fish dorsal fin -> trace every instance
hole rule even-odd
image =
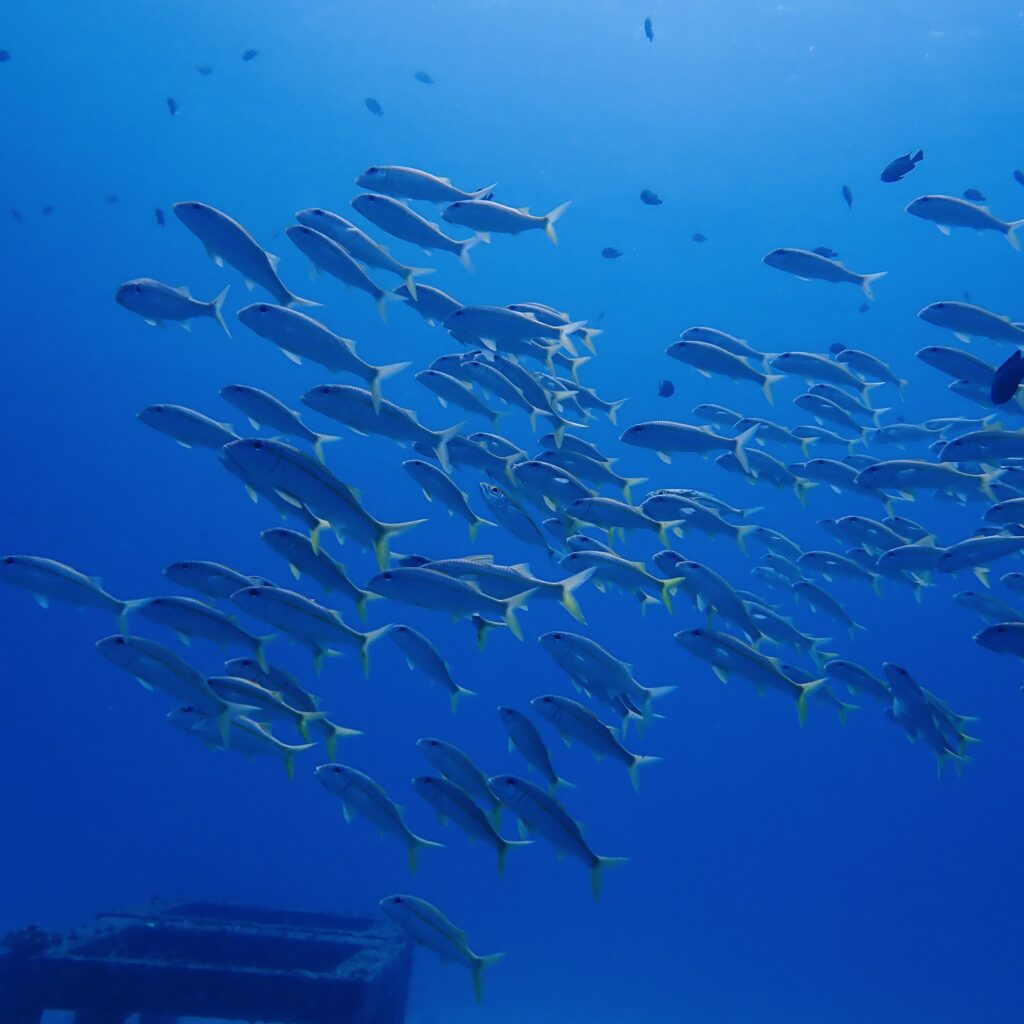
[[[493,564],[494,558],[493,554],[472,554],[464,557],[465,561],[483,564]]]
[[[525,562],[516,564],[508,567],[518,572],[531,573],[530,564]]]
[[[89,578],[92,583],[99,588],[103,589],[103,579],[98,576],[91,576]]]
[[[530,211],[528,205],[523,207],[517,208],[517,212],[525,215],[529,215]]]
[[[183,285],[173,289],[176,293],[186,298],[191,298],[191,294],[189,289],[187,285]]]

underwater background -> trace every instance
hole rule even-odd
[[[305,260],[282,234],[296,210],[315,205],[345,213],[362,169],[383,162],[421,167],[541,213],[571,199],[555,248],[539,231],[476,248],[472,275],[451,258],[393,243],[406,262],[438,268],[426,281],[468,303],[546,302],[603,330],[583,379],[608,399],[629,398],[616,427],[598,417],[586,436],[650,485],[706,488],[808,547],[831,547],[815,520],[878,507],[819,485],[804,510],[789,492],[755,489],[711,463],[680,456],[670,466],[616,441],[625,425],[649,418],[687,419],[692,405],[714,401],[797,426],[796,382],[776,386],[776,400],[671,363],[663,351],[687,325],[713,324],[769,352],[847,345],[871,350],[909,381],[905,406],[885,388],[906,420],[977,414],[913,355],[943,337],[914,314],[929,302],[962,296],[1022,320],[1022,257],[992,234],[943,236],[903,212],[914,196],[979,188],[1008,220],[1021,215],[1024,16],[1018,4],[703,1],[657,4],[561,2],[183,3],[19,4],[0,18],[0,119],[4,143],[0,247],[4,255],[1,548],[67,561],[122,598],[181,592],[160,573],[177,559],[210,559],[288,584],[287,568],[257,535],[280,521],[265,501],[254,505],[208,450],[186,451],[135,420],[142,406],[173,401],[245,428],[217,391],[229,382],[261,385],[289,404],[330,376],[310,363],[295,367],[233,316],[250,299],[235,271],[215,268],[169,208],[191,198],[225,209],[281,260],[282,277],[372,363],[413,360],[415,370],[457,345],[395,301],[383,325],[369,300],[328,278],[308,282]],[[980,717],[962,777],[906,738],[870,699],[845,723],[813,703],[802,730],[790,703],[736,680],[724,687],[671,636],[705,619],[684,600],[641,616],[631,595],[580,591],[588,626],[579,629],[556,603],[537,602],[521,617],[526,643],[496,629],[480,653],[468,625],[431,612],[373,602],[367,623],[409,622],[438,644],[461,684],[477,692],[452,717],[445,694],[410,672],[391,644],[375,646],[367,680],[352,657],[331,659],[316,682],[337,721],[364,731],[337,753],[384,783],[418,832],[447,846],[425,852],[411,881],[404,850],[358,819],[351,826],[311,775],[323,752],[301,756],[293,783],[275,761],[210,752],[163,721],[171,705],[107,665],[92,646],[114,626],[101,612],[39,607],[22,591],[0,592],[3,783],[0,787],[0,931],[30,922],[57,929],[156,895],[371,912],[388,892],[413,892],[440,905],[480,952],[506,951],[478,1008],[461,970],[417,954],[409,1021],[888,1022],[1019,1022],[1024,1004],[1022,674],[1017,663],[972,644],[978,618],[951,601],[963,581],[941,580],[916,603],[909,588],[836,583],[833,592],[868,630],[853,640],[833,625],[830,649],[870,667],[897,660],[962,713]],[[438,823],[407,782],[428,770],[413,741],[431,735],[455,741],[490,772],[526,773],[493,708],[572,688],[534,639],[554,628],[578,629],[630,663],[645,686],[677,686],[634,749],[659,756],[635,794],[624,771],[545,731],[558,773],[576,785],[562,795],[598,853],[628,857],[592,902],[583,868],[542,846],[512,853],[500,880],[491,853]],[[431,519],[393,544],[399,552],[488,553],[552,579],[563,574],[540,553],[489,527],[470,546],[464,524],[425,504],[391,441],[345,434],[326,459],[383,520]],[[112,301],[120,282],[146,275],[208,299],[228,284],[229,341],[211,321],[154,331]],[[858,271],[888,270],[867,313],[859,291],[798,282],[761,264],[770,248],[825,244]],[[695,533],[672,544],[744,587],[758,556]],[[385,395],[439,429],[463,418],[418,387],[412,369],[387,381]],[[950,544],[979,524],[979,505],[899,505]],[[280,638],[269,655],[313,686],[309,654]],[[890,158],[922,148],[928,158],[898,185],[877,180]],[[372,555],[327,541],[358,582],[377,572]],[[214,674],[221,652],[201,640],[180,654]],[[628,540],[629,557],[646,558],[661,545],[652,535]],[[511,416],[508,436],[535,451],[525,419]],[[982,339],[971,349],[999,363],[1003,350]],[[483,516],[473,474],[458,478]],[[642,188],[655,189],[664,205],[641,205]],[[304,409],[304,420],[333,433],[331,422]],[[656,396],[666,376],[676,395]]]

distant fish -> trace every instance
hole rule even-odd
[[[55,209],[55,206],[51,205],[47,205],[40,209],[40,213],[44,216],[50,216]]]
[[[164,211],[160,208],[155,208],[154,213],[156,222],[159,227],[164,227],[166,222],[165,217]]]
[[[607,259],[619,259],[623,254],[620,250],[612,247],[607,247],[601,250],[601,255]]]
[[[924,151],[920,150],[913,154],[907,153],[891,161],[882,171],[880,177],[883,182],[892,183],[900,181],[924,158]]]
[[[653,190],[645,189],[640,192],[640,199],[644,204],[653,206],[662,205],[663,201]]]
[[[230,332],[222,316],[222,306],[228,290],[226,286],[221,293],[209,302],[198,301],[192,298],[187,287],[175,288],[151,278],[140,278],[123,283],[116,292],[115,300],[119,305],[140,316],[151,326],[162,326],[166,320],[176,321],[187,330],[191,329],[190,321],[197,317],[206,317],[214,319],[230,339]]]
[[[432,85],[436,83],[428,72],[422,70],[415,72],[414,77],[416,80],[426,85]]]
[[[379,117],[383,116],[383,110],[379,102],[374,97],[367,97],[364,102],[366,107],[370,112]]]
[[[862,314],[869,312],[870,308],[869,303],[862,303],[858,309],[858,312]]]
[[[258,50],[250,48],[245,50],[241,55],[241,59],[246,62],[251,61],[257,57],[259,52]]]
[[[987,208],[973,204],[966,200],[944,195],[926,195],[913,200],[906,208],[906,213],[934,223],[942,234],[949,235],[953,227],[969,228],[976,231],[993,230],[1003,234],[1015,249],[1020,250],[1021,246],[1015,231],[1024,225],[1024,220],[1005,222],[994,216]]]
[[[762,258],[766,265],[793,275],[803,280],[817,279],[834,283],[851,283],[859,286],[868,299],[874,299],[870,284],[887,273],[861,274],[852,272],[840,263],[805,250],[790,248],[780,248],[771,251]]]
[[[827,259],[835,259],[839,256],[838,252],[826,246],[819,246],[812,250],[814,253]]]
[[[698,232],[691,235],[691,241],[698,243],[702,243],[708,241],[708,237],[702,233]]]
[[[675,392],[674,384],[670,380],[666,379],[661,382],[658,391],[659,397],[668,398],[672,396]]]
[[[166,102],[169,113],[173,116],[177,114],[179,110],[179,105],[173,97],[167,97]]]
[[[852,191],[848,185],[843,185],[842,187],[841,194],[849,209],[852,209],[853,201],[853,196]]]
[[[644,33],[648,41],[653,43],[654,39],[653,25],[651,17],[647,16],[644,21]]]
[[[990,393],[993,405],[1002,405],[1008,402],[1014,397],[1021,382],[1024,378],[1024,356],[1018,348],[998,369],[992,380]]]
[[[213,70],[212,66],[208,65],[201,65],[196,68],[196,71],[203,76],[209,76]]]
[[[113,205],[117,204],[119,201],[119,196],[112,194],[110,194],[105,197],[105,200],[108,204]]]
[[[0,49],[0,63],[6,62],[11,59],[11,55],[9,51],[5,49]]]
[[[1013,179],[1023,186],[1024,186],[1024,170],[1018,169],[1013,170]]]
[[[963,197],[973,202],[978,202],[982,203],[986,201],[985,195],[975,188],[967,188],[962,192]]]

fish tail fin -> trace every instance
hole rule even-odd
[[[485,650],[486,636],[489,630],[494,628],[495,624],[478,614],[474,614],[471,620],[473,623],[476,635],[477,646],[480,651]]]
[[[382,323],[387,323],[387,313],[386,304],[388,300],[396,298],[393,293],[382,290],[376,301],[376,307]]]
[[[880,418],[883,414],[892,411],[890,406],[889,408],[881,408],[874,411],[872,417],[876,428],[880,428],[882,425]]]
[[[628,771],[630,779],[635,791],[639,792],[639,779],[638,770],[641,766],[657,762],[662,760],[660,757],[651,755],[635,755],[633,760],[629,767]]]
[[[454,715],[457,711],[459,697],[472,696],[476,696],[477,692],[462,687],[456,686],[450,696],[450,701],[451,713]]]
[[[513,453],[500,459],[505,464],[505,474],[511,483],[515,485],[517,481],[513,472],[514,465],[519,461],[521,457],[519,453]]]
[[[134,599],[120,602],[120,608],[118,612],[118,623],[119,631],[123,634],[127,634],[128,630],[128,617],[136,610],[145,604],[146,599]]]
[[[646,482],[648,478],[644,477],[636,477],[634,478],[626,478],[622,486],[622,491],[624,498],[627,502],[631,503],[631,487],[638,486]]]
[[[374,542],[374,549],[379,569],[383,570],[387,568],[389,561],[389,545],[393,538],[409,530],[426,522],[425,518],[396,523],[381,524],[382,528],[380,534]]]
[[[330,726],[330,731],[326,737],[325,742],[328,758],[333,761],[339,738],[348,738],[363,735],[362,731],[336,725],[333,723],[325,723]]]
[[[772,385],[783,380],[785,375],[779,374],[766,374],[763,382],[762,389],[765,397],[770,404],[774,404],[774,400],[772,394]]]
[[[619,409],[628,401],[628,397],[611,403],[607,411],[607,415],[609,420],[613,425],[617,425],[617,414]]]
[[[1015,250],[1021,251],[1021,243],[1016,233],[1017,229],[1024,227],[1024,219],[1016,221],[1010,222],[1007,226],[1006,236],[1009,243]]]
[[[498,183],[496,182],[488,186],[469,193],[469,197],[474,200],[478,200],[487,199],[488,193],[492,193],[496,188]]]
[[[324,463],[323,445],[332,442],[342,439],[339,435],[320,434],[316,434],[312,444],[313,450],[316,457],[320,463]]]
[[[475,998],[478,1003],[482,1001],[482,989],[483,973],[485,969],[503,958],[506,954],[504,952],[483,956],[479,956],[474,960],[473,973],[473,983]]]
[[[736,527],[735,535],[737,544],[743,554],[747,555],[746,537],[758,528],[755,524],[744,524]]]
[[[317,555],[320,550],[320,534],[325,528],[329,530],[331,528],[331,524],[325,520],[319,520],[310,530],[309,537],[312,551]]]
[[[885,276],[889,272],[879,272],[873,274],[861,275],[860,284],[862,290],[865,296],[870,300],[874,300],[874,294],[871,285],[873,282]]]
[[[385,365],[375,367],[370,383],[371,397],[375,413],[379,413],[382,399],[381,390],[381,383],[386,379],[400,372],[409,366],[411,362],[404,362]]]
[[[816,482],[801,478],[797,478],[794,483],[794,491],[803,508],[807,508],[807,492],[815,486]]]
[[[371,645],[383,636],[390,632],[391,626],[386,625],[377,629],[368,632],[364,634],[360,643],[360,658],[364,673],[364,676],[368,676],[370,667],[369,658],[369,649]]]
[[[231,286],[226,286],[210,303],[212,317],[215,319],[226,335],[230,339],[231,333],[223,316],[222,311],[223,304]]]
[[[224,747],[230,747],[230,728],[233,722],[240,717],[259,712],[258,707],[231,702],[225,702],[225,707],[216,718],[221,741]]]
[[[530,597],[536,592],[534,588],[508,598],[504,601],[505,613],[505,621],[513,635],[519,640],[523,641],[523,634],[515,614],[516,610],[525,605]]]
[[[437,457],[442,467],[446,473],[450,473],[451,467],[448,451],[448,444],[452,438],[458,435],[461,430],[465,426],[465,422],[461,422],[453,426],[442,431],[436,432],[434,435],[436,439],[435,450]]]
[[[544,218],[544,229],[546,234],[553,244],[557,245],[557,235],[554,228],[555,223],[562,217],[572,202],[568,201],[550,211]]]
[[[571,616],[581,623],[586,624],[586,620],[575,595],[575,591],[590,579],[596,571],[596,566],[587,569],[562,581],[561,586],[561,602]]]
[[[579,378],[579,367],[589,361],[593,357],[589,356],[582,356],[568,360],[570,368],[570,374],[572,378],[577,384],[580,383]],[[590,337],[599,332],[595,329],[585,328],[584,331],[585,336],[589,332]]]
[[[595,901],[600,899],[602,872],[604,869],[624,864],[628,861],[628,858],[622,857],[606,857],[598,856],[594,865],[591,869],[591,884],[592,894]]]
[[[681,520],[668,521],[658,524],[657,535],[664,548],[669,548],[671,544],[668,534],[669,530],[680,530],[685,524],[685,520]],[[609,532],[609,546],[611,546],[614,536],[614,527]]]
[[[796,684],[799,689],[797,697],[797,709],[800,725],[803,726],[806,721],[806,704],[808,695],[823,686],[828,681],[824,677],[802,684]]]
[[[474,520],[469,523],[469,535],[471,543],[475,543],[479,525],[490,525],[495,526],[496,524],[479,516],[475,516]]]
[[[460,243],[458,248],[457,255],[459,260],[468,271],[472,272],[473,268],[470,256],[470,251],[478,245],[487,240],[485,236],[478,233],[471,238]]]
[[[268,671],[268,665],[265,652],[265,646],[277,637],[275,633],[257,637],[254,650],[254,655],[259,665],[264,672]]]
[[[582,339],[584,344],[592,353],[596,354],[596,348],[592,339],[603,333],[601,329],[586,327],[582,329]]]
[[[980,487],[983,494],[991,501],[996,502],[999,500],[993,491],[991,485],[999,479],[1006,470],[1002,467],[983,472]]]
[[[305,741],[309,742],[311,738],[309,727],[310,723],[323,720],[326,716],[326,712],[320,711],[309,711],[305,712],[301,712],[297,720],[297,727],[300,734]]]
[[[316,301],[303,298],[293,294],[289,293],[288,300],[283,304],[288,307],[320,307],[322,304]]]
[[[417,300],[415,277],[433,273],[435,272],[435,268],[428,268],[408,267],[404,276],[404,283],[413,301]]]
[[[745,447],[755,436],[759,430],[760,424],[755,423],[754,425],[736,437],[734,443],[735,447],[734,450],[736,458],[745,474],[750,475],[750,467]]]
[[[660,593],[661,599],[669,613],[673,613],[673,608],[671,598],[673,592],[686,581],[684,577],[675,577],[666,579],[660,583]]]
[[[838,705],[837,709],[840,721],[840,724],[845,725],[848,712],[860,710],[860,706],[849,702],[838,701]]]

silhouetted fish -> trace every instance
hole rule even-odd
[[[1018,169],[1013,170],[1013,179],[1023,186],[1024,186],[1024,170]]]
[[[901,180],[925,157],[922,149],[913,154],[907,153],[891,161],[883,170],[880,177],[883,182],[893,183]]]
[[[10,51],[4,49],[0,49],[0,63],[9,61],[11,57]]]
[[[40,209],[40,213],[44,216],[50,216],[55,209],[55,206],[51,205],[47,205]]]
[[[662,205],[662,200],[654,191],[647,189],[643,189],[640,194],[640,199],[644,204],[653,206]]]
[[[241,58],[242,60],[247,62],[255,59],[258,54],[258,50],[249,48],[242,53]]]
[[[651,17],[647,16],[644,21],[644,32],[646,37],[649,42],[653,42],[654,40],[653,25]]]
[[[163,210],[160,208],[156,208],[154,211],[156,222],[158,226],[163,227],[165,226],[165,216]]]
[[[607,259],[616,259],[624,255],[621,251],[611,247],[607,247],[601,250],[601,255]]]
[[[839,255],[838,251],[833,250],[826,246],[819,246],[812,250],[816,254],[828,259],[836,259]]]
[[[698,232],[690,236],[692,241],[700,243],[708,241],[708,237],[702,233]]]
[[[965,198],[974,202],[985,202],[986,198],[985,195],[975,188],[969,188],[964,190],[962,194]]]
[[[1002,405],[1008,402],[1014,397],[1021,382],[1024,378],[1024,356],[1018,348],[999,366],[993,377],[990,390],[991,399],[994,405]]]
[[[870,306],[866,303],[862,303],[858,310],[859,313],[866,313],[870,310]]]
[[[846,203],[849,209],[852,209],[853,201],[853,196],[852,191],[848,185],[843,185],[841,190],[842,196]]]
[[[110,194],[105,197],[105,200],[108,204],[113,205],[117,204],[119,201],[119,196],[112,194]]]
[[[369,97],[365,99],[365,106],[370,112],[377,116],[383,116],[383,110],[379,102],[374,97]]]
[[[212,66],[208,65],[201,65],[196,68],[197,72],[203,76],[207,76],[211,74],[213,70]]]
[[[660,397],[667,398],[671,397],[676,392],[673,383],[668,379],[662,381],[659,387],[658,394]]]
[[[416,80],[424,84],[429,85],[435,84],[430,74],[423,70],[415,72],[414,76]]]
[[[179,105],[173,97],[167,97],[166,102],[169,113],[173,116],[176,115],[179,109]]]

